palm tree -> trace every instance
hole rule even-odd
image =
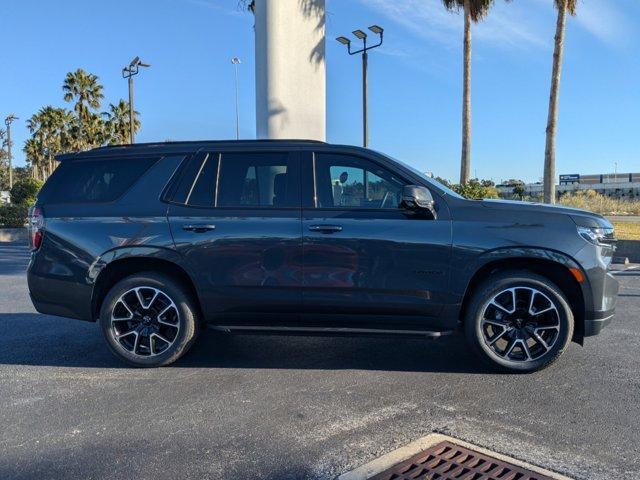
[[[41,109],[27,121],[27,125],[32,135],[41,149],[41,155],[46,161],[46,166],[47,174],[51,174],[54,169],[54,157],[59,153],[70,150],[70,127],[73,121],[73,115],[65,109],[46,106]],[[31,147],[33,153],[34,144]]]
[[[548,118],[546,130],[546,138],[543,182],[544,184],[544,203],[555,203],[556,199],[555,182],[556,158],[555,160],[557,124],[560,82],[563,58],[565,29],[567,12],[572,15],[576,15],[577,0],[554,0],[558,13],[556,27],[551,84],[549,102]]]
[[[471,22],[477,23],[485,17],[495,0],[442,0],[445,7],[451,11],[456,11],[463,10],[464,16],[463,83],[462,139],[462,145],[460,179],[460,184],[464,185],[469,181],[471,168],[471,63],[472,47]]]
[[[30,165],[32,169],[32,174],[35,179],[39,178],[43,180],[46,179],[44,163],[45,158],[44,149],[41,141],[38,137],[33,137],[28,139],[25,143],[23,150],[26,156],[27,161]]]
[[[105,120],[106,129],[108,138],[107,139],[107,144],[124,144],[129,143],[129,103],[121,98],[118,103],[109,105],[109,112],[103,112],[103,116]],[[139,112],[134,110],[133,114],[134,118],[134,133],[138,132],[141,126],[139,118]]]
[[[83,69],[79,69],[74,72],[68,72],[63,84],[64,100],[70,102],[75,101],[74,111],[78,119],[77,128],[75,132],[78,135],[77,142],[81,148],[85,148],[96,143],[97,139],[89,137],[89,130],[95,131],[95,120],[91,118],[93,111],[99,109],[101,105],[101,101],[104,97],[103,92],[103,86],[99,83],[99,79],[96,75],[87,73]]]

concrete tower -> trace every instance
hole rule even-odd
[[[273,139],[305,139],[326,140],[326,89],[325,66],[325,0],[255,0],[256,107],[257,137]]]

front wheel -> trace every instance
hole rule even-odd
[[[191,346],[197,335],[198,319],[194,301],[189,293],[176,281],[166,276],[152,272],[145,272],[125,278],[112,287],[104,299],[100,312],[100,324],[107,343],[116,356],[133,366],[146,367],[154,367],[168,365],[180,358]]]
[[[467,339],[474,351],[492,366],[504,371],[515,372],[533,372],[547,367],[560,357],[567,347],[573,335],[574,321],[572,310],[560,289],[549,280],[541,276],[524,272],[506,272],[492,277],[477,287],[466,310],[465,331]]]

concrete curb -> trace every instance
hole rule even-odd
[[[440,434],[433,433],[408,444],[405,446],[384,455],[366,464],[351,471],[338,476],[335,480],[365,480],[377,474],[382,472],[395,465],[408,459],[422,451],[427,449],[443,441],[448,441],[468,449],[473,450],[494,458],[535,472],[542,475],[558,480],[573,480],[568,477],[521,461],[455,438]]]
[[[28,232],[26,228],[0,228],[0,243],[27,242],[28,240]]]

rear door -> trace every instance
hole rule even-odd
[[[441,214],[437,220],[409,218],[398,206],[401,198],[402,187],[410,182],[393,169],[374,160],[348,153],[318,152],[311,154],[304,173],[305,183],[312,192],[305,196],[303,214],[303,249],[304,255],[303,304],[307,320],[327,313],[326,321],[335,321],[343,315],[350,315],[349,321],[377,323],[391,322],[399,326],[402,322],[417,323],[427,326],[438,326],[437,318],[446,300],[451,250],[451,224],[444,202],[439,205]]]
[[[257,324],[273,315],[277,317],[286,313],[298,313],[301,306],[301,223],[299,161],[297,152],[281,151],[249,152],[234,151],[226,152],[202,152],[184,167],[174,189],[169,210],[169,220],[177,249],[184,257],[195,277],[207,319],[222,316],[231,323],[247,323],[247,314],[251,314],[251,322]]]

